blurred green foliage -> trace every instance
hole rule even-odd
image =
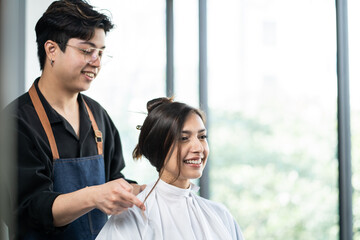
[[[338,220],[338,202],[336,144],[337,139],[336,126],[336,115],[334,110],[315,112],[308,108],[278,109],[272,106],[273,111],[265,110],[270,108],[262,108],[254,115],[238,112],[212,109],[210,113],[211,123],[209,134],[209,142],[211,151],[210,158],[211,199],[227,206],[239,224],[247,240],[258,239],[284,239],[301,240],[305,239],[328,240],[338,239],[339,231]]]
[[[360,146],[360,125],[358,125],[360,122],[360,110],[356,111],[351,111],[351,120],[352,126],[351,130],[352,136],[352,170],[353,174],[352,178],[353,190],[353,223],[354,235],[354,239],[360,239],[360,160],[359,162],[360,156],[360,148],[357,146]]]

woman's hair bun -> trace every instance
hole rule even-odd
[[[154,109],[159,106],[166,103],[170,103],[173,102],[173,97],[170,98],[166,97],[162,97],[160,98],[156,98],[149,101],[148,100],[147,106],[147,110],[149,114],[153,109]]]

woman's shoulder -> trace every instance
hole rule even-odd
[[[238,224],[233,216],[228,209],[224,204],[207,199],[204,198],[196,195],[196,198],[199,204],[203,209],[207,211],[210,216],[212,214],[209,214],[210,210],[213,214],[212,216],[220,221],[224,224],[228,230],[228,231],[232,237],[232,239],[243,240],[244,238],[240,228]]]
[[[146,184],[146,185],[145,189],[138,194],[137,197],[139,200],[143,201],[148,194],[152,189],[155,183],[153,182],[154,183]]]
[[[230,214],[229,210],[228,209],[224,204],[217,202],[205,198],[194,194],[197,201],[209,207],[219,213]]]

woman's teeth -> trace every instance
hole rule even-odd
[[[190,164],[201,164],[202,160],[200,159],[196,160],[184,160],[185,163]]]

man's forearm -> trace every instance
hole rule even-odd
[[[72,222],[83,215],[95,208],[94,204],[90,196],[93,190],[94,192],[94,187],[87,187],[71,193],[63,194],[59,195],[55,200],[52,207],[53,218],[53,222],[54,226],[59,227],[64,226]]]

